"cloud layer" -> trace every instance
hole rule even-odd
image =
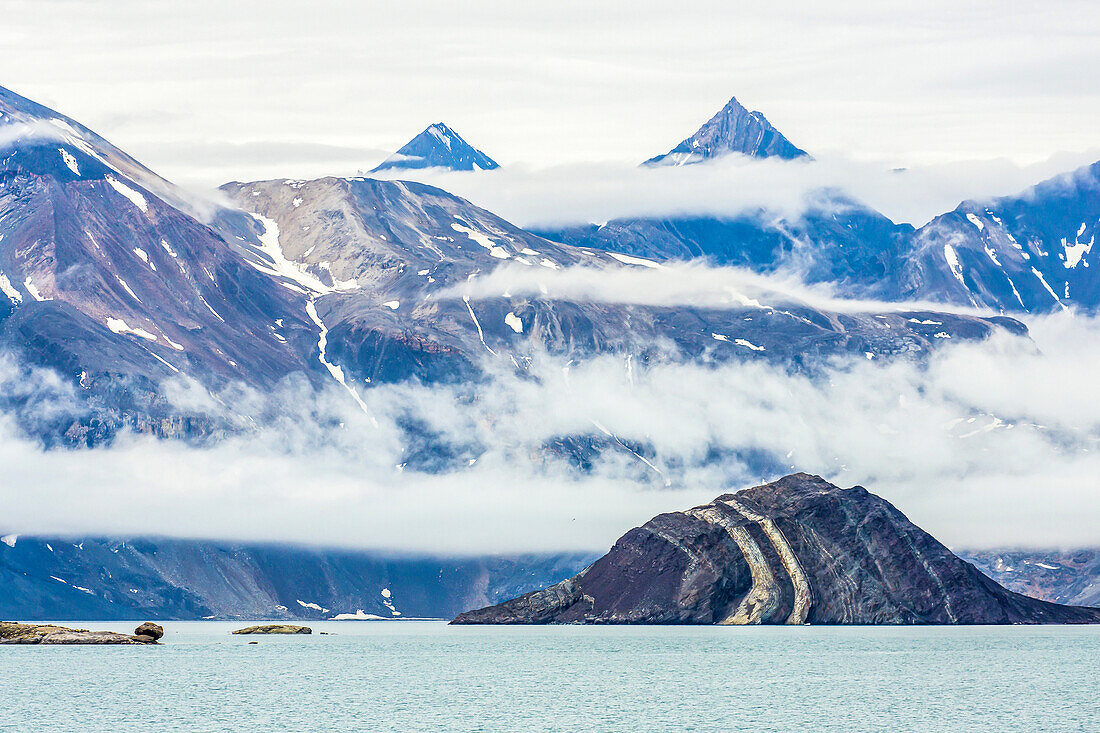
[[[727,308],[751,307],[758,308],[799,305],[835,313],[885,313],[923,310],[989,316],[994,312],[923,301],[875,301],[839,297],[830,283],[807,285],[787,269],[767,274],[758,274],[742,268],[710,266],[700,261],[660,263],[643,258],[629,257],[630,266],[609,272],[606,268],[578,266],[555,270],[511,265],[499,266],[487,275],[479,275],[440,293],[437,297],[462,297],[476,300],[503,297],[529,297],[563,301],[672,307]]]
[[[606,548],[622,532],[661,511],[687,508],[725,492],[799,470],[820,474],[842,485],[862,484],[893,501],[916,522],[952,546],[1094,546],[1100,521],[1100,420],[1090,408],[1100,397],[1092,366],[1100,359],[1100,322],[1061,315],[1032,323],[1036,343],[1004,335],[984,343],[960,343],[940,350],[930,363],[841,361],[818,377],[787,373],[758,362],[718,365],[680,362],[672,355],[644,366],[627,357],[607,356],[577,365],[533,352],[530,371],[520,374],[502,361],[486,363],[491,378],[476,386],[391,385],[373,388],[365,396],[380,425],[376,428],[335,392],[316,401],[291,389],[282,395],[265,429],[205,447],[131,436],[104,450],[44,451],[5,422],[1,427],[3,531],[24,533],[141,534],[282,541],[426,552],[468,553]],[[563,453],[544,449],[565,436],[581,436],[606,449],[590,471],[579,471]],[[453,457],[447,466],[425,471],[405,428],[410,422]],[[266,399],[232,403],[259,415]]]
[[[730,156],[707,164],[680,167],[642,168],[632,164],[602,163],[566,165],[546,168],[515,166],[475,174],[432,170],[387,172],[386,177],[420,180],[461,196],[521,226],[547,226],[583,223],[603,223],[618,218],[709,215],[732,216],[760,208],[793,218],[820,201],[822,189],[838,189],[894,220],[920,226],[936,216],[954,209],[962,200],[1015,194],[1045,179],[1100,160],[1100,149],[1093,148],[1078,154],[1063,154],[1023,167],[1004,159],[966,162],[891,170],[881,162],[866,162],[839,155],[821,157],[812,162]]]

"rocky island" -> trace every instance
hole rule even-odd
[[[911,522],[892,504],[859,486],[842,489],[817,476],[798,473],[772,483],[720,496],[711,503],[685,511],[662,514],[621,537],[607,554],[570,579],[500,604],[460,614],[453,624],[989,624],[1100,623],[1100,609],[1060,605],[1013,593],[996,583]]]
[[[164,634],[163,628],[159,625],[147,622],[138,627],[133,635],[107,631],[91,631],[84,629],[75,629],[46,624],[42,625],[7,622],[0,622],[0,644],[84,645],[105,645],[156,644]]]

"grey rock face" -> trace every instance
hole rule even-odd
[[[749,112],[736,98],[732,98],[721,110],[690,137],[684,140],[668,153],[647,160],[643,165],[680,165],[696,163],[731,153],[739,153],[753,157],[777,157],[785,159],[808,157],[807,153],[795,146],[768,122],[762,113],[755,111]]]
[[[661,515],[622,536],[608,554],[569,580],[495,606],[459,615],[453,623],[848,624],[947,624],[1100,623],[1100,609],[1062,606],[1015,594],[995,583],[910,522],[891,504],[860,487],[841,489],[815,476],[796,474],[770,484],[718,497],[714,502],[686,511]]]
[[[487,170],[498,168],[498,164],[482,151],[472,146],[445,124],[441,122],[432,124],[402,147],[392,156],[371,171],[372,173],[395,169],[445,168],[458,171]]]

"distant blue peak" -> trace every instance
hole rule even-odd
[[[371,172],[377,172],[392,169],[419,169],[437,167],[460,171],[487,170],[498,168],[498,164],[483,152],[467,143],[463,138],[443,122],[438,122],[430,125]]]
[[[734,96],[723,108],[692,135],[667,153],[647,160],[643,165],[652,166],[681,165],[701,162],[731,153],[738,153],[753,157],[776,157],[787,159],[809,157],[806,152],[795,146],[772,125],[760,111],[748,111]]]

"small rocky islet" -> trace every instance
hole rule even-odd
[[[265,625],[255,625],[233,631],[232,635],[251,635],[255,634],[268,635],[285,635],[312,634],[312,630],[310,627],[288,624],[269,624]]]
[[[0,644],[45,645],[155,645],[164,634],[164,629],[157,624],[146,622],[137,627],[133,635],[108,631],[92,631],[85,629],[76,629],[47,624],[26,624],[11,622],[0,622]]]
[[[1056,604],[1011,592],[985,575],[907,519],[896,507],[860,486],[842,489],[817,476],[800,473],[758,487],[720,496],[710,503],[684,511],[662,514],[621,537],[606,555],[564,582],[485,608],[464,612],[452,624],[847,624],[870,625],[925,624],[1100,624],[1100,609]]]

